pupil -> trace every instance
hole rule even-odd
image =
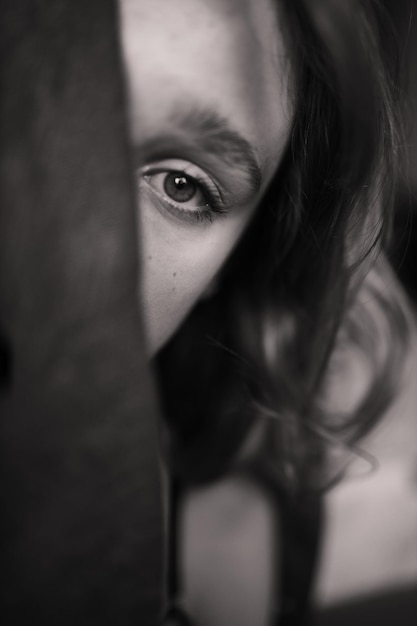
[[[195,195],[197,191],[197,184],[190,178],[179,172],[172,172],[165,177],[164,184],[164,191],[169,197],[177,202],[186,202],[192,199]]]
[[[187,185],[187,180],[183,177],[176,177],[175,179],[175,183],[176,185],[180,190],[184,188],[183,187]]]

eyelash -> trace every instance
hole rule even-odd
[[[215,184],[211,181],[197,173],[192,174],[187,171],[191,168],[187,163],[181,162],[180,166],[176,167],[168,166],[148,166],[142,169],[139,174],[139,186],[146,185],[146,188],[163,204],[164,208],[181,220],[186,221],[191,221],[199,223],[212,223],[214,220],[227,214],[228,209],[220,192]],[[151,183],[149,179],[153,176],[160,174],[168,174],[177,173],[184,176],[196,185],[206,202],[203,206],[198,206],[183,208],[180,203],[176,203],[163,192],[156,189]]]

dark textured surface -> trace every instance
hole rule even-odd
[[[117,40],[116,3],[109,0],[69,1],[59,0],[0,0],[0,208],[0,370],[2,381],[0,400],[0,479],[1,543],[0,568],[0,623],[5,624],[141,624],[155,625],[160,609],[162,548],[160,490],[157,463],[155,418],[136,303],[137,271],[136,230],[125,124],[123,91]]]

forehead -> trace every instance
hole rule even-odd
[[[251,142],[261,161],[274,161],[278,156],[283,138],[287,132],[290,115],[287,85],[289,66],[276,11],[271,0],[162,0],[121,0],[122,34],[129,86],[134,136],[159,133],[173,129],[172,108],[186,102],[189,109],[208,107],[227,120]]]

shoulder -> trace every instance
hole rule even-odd
[[[415,541],[415,529],[417,525],[417,332],[414,311],[392,273],[387,270],[374,274],[363,288],[354,306],[361,308],[357,320],[366,313],[365,338],[363,342],[347,341],[339,354],[339,371],[335,362],[329,379],[333,385],[329,397],[338,410],[353,409],[363,401],[379,368],[385,373],[381,380],[379,390],[383,393],[384,376],[392,375],[396,383],[390,404],[380,416],[370,431],[351,452],[349,465],[344,479],[326,495],[327,526],[321,565],[317,586],[317,603],[330,604],[360,595],[374,593],[403,585],[415,585],[417,581],[417,547]],[[369,328],[373,334],[370,341],[365,339]]]
[[[365,594],[376,594],[389,589],[417,585],[417,545],[415,539],[417,520],[417,390],[416,382],[417,366],[417,342],[414,334],[412,341],[414,352],[410,351],[401,381],[401,389],[392,405],[375,428],[360,444],[360,449],[372,458],[375,464],[374,469],[360,456],[353,455],[351,464],[345,478],[326,495],[327,525],[316,595],[318,604],[331,604]]]

